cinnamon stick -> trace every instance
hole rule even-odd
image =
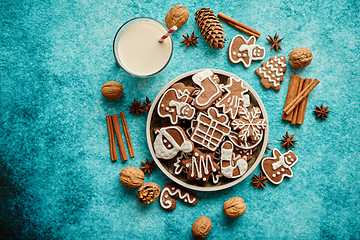
[[[117,160],[117,156],[115,142],[113,126],[111,116],[107,114],[106,119],[108,132],[109,140],[110,153],[111,157],[111,161],[115,161]]]
[[[303,124],[304,119],[306,111],[306,108],[309,95],[299,104],[298,116],[297,117],[296,123],[299,124]],[[303,88],[306,88],[310,83],[311,85],[312,80],[308,78],[305,78]]]
[[[246,29],[240,26],[236,25],[231,22],[224,20],[226,23],[235,28],[243,32],[253,36],[257,38],[261,37],[259,36],[261,35],[257,35],[257,34]]]
[[[218,16],[219,18],[225,21],[230,22],[233,24],[238,26],[242,28],[247,30],[248,31],[253,33],[252,35],[254,34],[260,36],[261,34],[260,32],[240,22],[220,12],[219,11]]]
[[[116,113],[115,115],[111,115],[113,124],[114,124],[114,128],[117,142],[120,154],[121,160],[126,162],[127,158],[126,152],[122,137],[121,132],[118,116]]]
[[[298,115],[298,110],[299,106],[300,105],[296,106],[293,112],[292,111],[293,115],[291,120],[291,124],[296,124],[296,122]],[[300,82],[298,88],[298,90],[296,96],[298,96],[303,89],[304,81],[304,79],[302,78],[300,78]]]
[[[132,159],[135,156],[133,147],[132,142],[130,136],[130,135],[127,124],[125,117],[124,112],[120,112],[120,115],[123,128],[127,144],[130,156]]]
[[[290,79],[288,90],[285,102],[284,109],[297,95],[298,88],[300,81],[301,78],[300,77],[296,75],[292,75]],[[292,119],[293,113],[288,114],[288,115],[283,112],[282,119],[284,120],[291,121]]]
[[[284,112],[287,114],[290,114],[294,109],[304,98],[308,96],[311,91],[316,87],[319,82],[319,80],[315,79],[315,80],[304,89],[303,89],[297,97],[293,100],[284,108]]]

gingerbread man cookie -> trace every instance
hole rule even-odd
[[[196,111],[194,107],[192,107],[188,102],[193,98],[190,98],[188,94],[184,94],[182,95],[178,92],[179,90],[172,88],[170,88],[170,89],[166,91],[160,100],[160,101],[158,105],[158,115],[161,117],[166,118],[164,117],[169,117],[172,124],[177,124],[179,120],[180,119],[184,119],[191,120],[194,116]]]
[[[198,201],[197,195],[188,190],[174,183],[171,183],[164,186],[161,191],[159,201],[160,199],[160,206],[165,209],[171,211],[175,209],[177,204],[175,199],[173,198],[175,197],[192,206],[196,205]]]
[[[197,179],[202,181],[207,182],[209,178],[211,173],[214,173],[220,170],[220,167],[213,161],[215,152],[209,153],[207,153],[203,152],[196,148],[195,147],[191,158],[186,159],[182,160],[181,164],[187,168],[188,168],[188,172],[187,179],[190,180]]]
[[[247,161],[245,159],[241,158],[236,158],[234,152],[234,147],[231,141],[226,141],[222,144],[221,149],[221,164],[220,162],[221,171],[222,175],[228,178],[237,178],[243,175],[247,171],[248,167]]]
[[[193,75],[192,79],[194,84],[200,88],[200,90],[197,94],[194,101],[194,105],[198,110],[202,111],[208,109],[222,94],[222,92],[218,84],[219,80],[218,76],[213,73],[210,69],[205,70],[194,75]]]
[[[267,89],[272,88],[278,91],[280,90],[280,84],[284,79],[283,75],[286,71],[286,57],[284,56],[274,56],[276,57],[271,57],[268,62],[262,62],[261,67],[256,69],[255,72],[261,80],[260,81],[263,86]]]
[[[236,79],[232,77],[231,77],[227,79],[227,84],[221,88],[225,89],[226,93],[216,104],[216,107],[220,109],[225,113],[229,114],[230,118],[233,119],[237,116],[238,110],[241,105],[244,105],[245,98],[244,95],[248,90],[245,86],[243,80],[239,78],[240,79]]]
[[[210,107],[206,114],[202,112],[198,115],[197,119],[197,123],[191,137],[191,140],[208,149],[214,151],[217,149],[224,138],[226,136],[230,133],[231,129],[228,125],[228,116],[224,114],[220,114],[216,108]]]
[[[264,59],[265,55],[265,48],[255,45],[256,39],[253,35],[247,40],[241,35],[236,35],[231,41],[228,48],[228,58],[231,63],[236,64],[242,62],[244,67],[248,68],[253,60],[260,60]]]
[[[186,134],[182,128],[178,126],[171,126],[167,127],[164,127],[154,130],[157,135],[154,142],[154,149],[156,157],[164,159],[170,159],[176,156],[179,151],[187,153],[191,152],[194,148],[193,143],[187,138]]]
[[[275,184],[280,184],[285,176],[291,178],[293,175],[293,171],[292,173],[291,167],[297,162],[298,158],[291,150],[283,154],[277,149],[273,149],[272,153],[273,157],[264,157],[261,163],[261,166],[264,173],[271,182]]]

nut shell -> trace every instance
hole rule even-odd
[[[168,28],[170,28],[176,25],[178,29],[182,27],[187,21],[189,17],[189,13],[186,7],[185,7],[181,5],[175,5],[170,9],[165,18],[165,22]]]
[[[144,177],[144,173],[141,169],[134,167],[126,167],[124,168],[123,168],[119,175],[120,178],[120,182],[125,186],[131,188],[137,188],[141,186],[143,184],[145,176]]]
[[[302,68],[307,66],[311,63],[312,59],[312,53],[310,49],[306,48],[296,48],[290,52],[288,56],[290,65],[294,68]]]
[[[192,233],[196,239],[202,239],[206,237],[209,233],[212,227],[212,223],[210,219],[209,218],[205,216],[201,216],[193,223],[191,231],[192,231]]]
[[[228,199],[224,204],[223,209],[226,216],[230,218],[236,218],[241,216],[245,213],[246,209],[246,205],[244,201],[241,197],[235,197]]]
[[[123,89],[122,85],[118,82],[114,81],[111,81],[104,83],[101,89],[102,95],[106,98],[112,100],[113,100],[117,99],[121,97],[123,93]]]
[[[149,204],[157,199],[160,193],[160,186],[157,184],[152,182],[148,182],[148,183],[143,184],[139,189],[137,194],[138,196],[139,201]]]

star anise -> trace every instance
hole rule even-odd
[[[266,151],[267,150],[271,151],[271,148],[268,146],[272,143],[268,142],[266,147]]]
[[[146,97],[145,106],[144,112],[148,112],[151,106],[151,102],[148,97]]]
[[[132,109],[130,109],[130,113],[134,115],[140,116],[140,114],[144,112],[143,108],[146,106],[143,104],[141,104],[141,100],[139,101],[138,101],[134,99],[134,102],[131,104],[133,105],[127,106]]]
[[[157,167],[153,165],[154,161],[149,162],[149,161],[146,157],[146,161],[145,163],[143,162],[140,163],[143,165],[140,169],[146,174],[147,172],[150,176],[152,172],[154,168],[155,168]]]
[[[279,36],[276,32],[274,38],[273,38],[269,35],[268,35],[270,39],[265,39],[272,44],[270,52],[273,48],[277,51],[277,53],[279,49],[282,50],[282,49],[279,43],[285,38],[279,39],[278,40]]]
[[[322,120],[325,120],[323,119],[328,118],[328,113],[331,111],[327,110],[329,106],[328,106],[324,108],[323,104],[321,104],[321,107],[316,106],[316,110],[314,111],[313,111],[316,115],[316,119],[319,118]]]
[[[262,187],[263,188],[267,188],[266,184],[264,183],[267,182],[267,178],[266,176],[262,176],[262,175],[261,171],[260,174],[257,176],[255,173],[253,176],[253,180],[250,182],[254,184],[254,188],[256,188],[254,189]]]
[[[294,134],[290,136],[288,132],[287,131],[285,136],[282,137],[285,139],[278,140],[280,139],[275,139],[278,141],[282,141],[282,143],[281,147],[285,147],[288,152],[290,146],[294,148],[295,148],[294,144],[293,143],[298,141],[292,138],[296,135]]]
[[[181,35],[186,39],[179,43],[184,44],[186,44],[186,50],[187,50],[189,46],[194,46],[199,43],[195,40],[199,37],[195,37],[194,35],[194,31],[189,38],[189,36],[188,33],[185,37],[185,35]]]

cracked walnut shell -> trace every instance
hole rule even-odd
[[[191,231],[196,239],[202,239],[206,237],[209,233],[212,227],[212,223],[210,219],[209,218],[205,216],[201,216],[193,223]]]
[[[120,181],[124,186],[131,188],[136,188],[140,187],[143,184],[145,176],[144,177],[144,173],[141,169],[134,167],[126,167],[119,173]]]
[[[187,21],[189,17],[189,13],[186,7],[179,5],[175,5],[170,9],[165,18],[165,21],[166,25],[169,29],[176,25],[178,29],[182,27]]]
[[[302,68],[307,66],[311,63],[312,59],[312,53],[310,49],[301,47],[303,48],[296,48],[290,52],[288,56],[290,65],[294,68]]]
[[[151,182],[147,182],[140,187],[137,194],[139,201],[149,204],[154,201],[158,198],[160,192],[160,188],[158,184]]]
[[[245,213],[246,209],[246,205],[244,201],[241,197],[235,197],[228,199],[224,204],[223,209],[226,216],[230,218],[236,218],[241,216]]]

